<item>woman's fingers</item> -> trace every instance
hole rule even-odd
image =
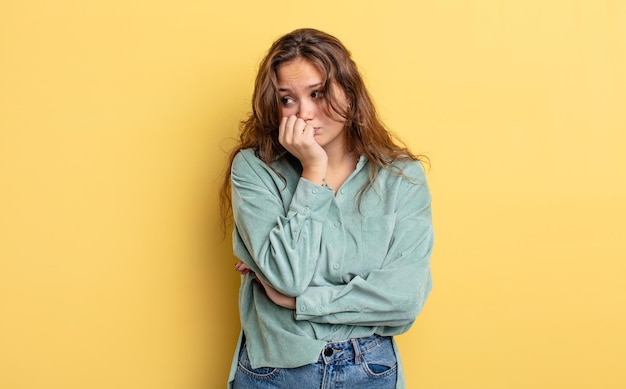
[[[283,146],[289,150],[288,146],[294,144],[294,139],[295,141],[297,135],[302,132],[302,128],[307,124],[301,119],[300,119],[294,115],[282,118],[279,128],[279,141]]]
[[[279,143],[295,156],[302,160],[301,157],[306,158],[310,154],[314,154],[319,153],[320,146],[317,143],[314,137],[315,132],[313,126],[302,119],[294,115],[282,118],[279,127]]]
[[[289,117],[283,117],[281,120],[279,127],[279,143],[283,146],[286,142],[286,128]]]
[[[241,261],[239,261],[235,264],[235,268],[237,272],[243,275],[247,274],[252,270],[246,264]]]
[[[303,177],[311,181],[321,185],[326,174],[327,164],[327,155],[323,148],[319,145],[315,139],[315,132],[314,127],[303,120],[294,115],[282,118],[279,127],[279,142],[284,148],[301,162],[303,169]]]

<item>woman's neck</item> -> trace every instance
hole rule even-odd
[[[355,152],[341,151],[343,152],[331,153],[327,152],[328,158],[328,166],[326,180],[332,189],[337,190],[345,181],[355,169],[358,161],[358,156]]]

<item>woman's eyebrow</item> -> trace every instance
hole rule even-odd
[[[313,89],[321,87],[323,84],[322,82],[318,82],[320,83],[313,84],[306,87],[306,89]],[[281,92],[290,92],[292,91],[288,88],[284,87],[279,87],[278,91]]]

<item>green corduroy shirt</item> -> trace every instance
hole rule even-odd
[[[234,377],[239,349],[244,334],[252,367],[292,368],[316,362],[326,343],[377,334],[384,336],[398,335],[408,330],[423,307],[432,286],[430,263],[433,241],[431,198],[421,163],[411,160],[396,161],[394,165],[401,173],[379,168],[375,184],[359,196],[370,175],[369,161],[364,157],[360,158],[354,171],[337,191],[315,184],[301,177],[301,165],[293,158],[286,154],[269,166],[260,160],[252,149],[244,149],[237,154],[232,165],[232,201],[235,227],[233,233],[234,254],[252,269],[252,273],[242,276],[239,298],[240,317],[243,330],[235,353],[229,383]],[[253,279],[257,275],[284,294],[296,297],[296,310],[287,309],[274,304],[266,295],[262,286]],[[404,388],[404,376],[396,346],[399,365],[397,388]]]

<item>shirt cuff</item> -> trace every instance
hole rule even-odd
[[[296,320],[307,320],[314,317],[327,315],[329,312],[328,307],[328,303],[330,300],[330,296],[326,296],[327,293],[322,292],[327,288],[316,288],[312,289],[310,288],[301,295],[296,297],[296,306],[294,314]]]
[[[328,208],[333,197],[334,193],[332,189],[318,185],[304,178],[300,178],[299,182],[290,205],[290,210],[297,213],[306,214],[310,213],[309,217],[314,220],[323,222],[327,214]]]

